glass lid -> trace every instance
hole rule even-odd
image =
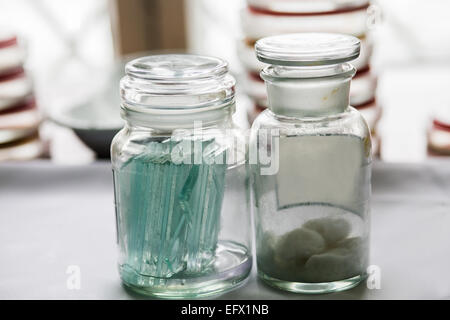
[[[356,59],[360,53],[360,41],[358,38],[348,35],[328,33],[299,33],[297,34],[288,34],[269,37],[264,38],[257,41],[255,46],[257,58],[262,62],[274,65],[295,66],[308,66],[331,65],[347,62]]]
[[[149,80],[157,80],[167,82],[180,82],[213,78],[224,76],[227,72],[227,63],[219,58],[205,56],[185,54],[172,54],[168,55],[156,55],[139,58],[128,63],[125,70],[128,75],[138,78]]]
[[[235,80],[228,72],[228,66],[224,60],[214,57],[190,54],[165,54],[148,56],[133,60],[126,65],[125,69],[126,75],[121,81],[121,92],[122,100],[128,104],[139,105],[147,109],[186,109],[201,108],[208,106],[225,104],[234,100],[235,86]]]

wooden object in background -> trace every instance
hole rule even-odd
[[[112,24],[116,52],[119,56],[133,53],[151,50],[162,50],[173,49],[186,50],[186,33],[184,8],[184,0],[115,0],[111,2]]]

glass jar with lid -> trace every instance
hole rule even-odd
[[[347,62],[359,57],[360,41],[353,36],[322,33],[304,33],[275,36],[261,39],[256,44],[256,53],[259,60],[270,65],[261,72],[261,77],[265,80],[268,97],[268,108],[257,117],[252,127],[249,160],[252,166],[255,213],[258,276],[272,286],[293,292],[318,293],[341,291],[355,286],[365,278],[369,252],[369,204],[371,189],[371,140],[369,128],[360,113],[349,105],[349,94],[351,79],[355,73],[355,68]]]
[[[235,109],[235,80],[228,72],[227,63],[217,58],[194,55],[155,55],[131,61],[126,65],[126,75],[121,82],[121,113],[126,122],[125,127],[114,138],[111,149],[115,189],[115,198],[119,254],[119,270],[123,283],[138,292],[159,297],[176,298],[191,298],[221,293],[237,286],[248,276],[252,264],[250,226],[247,186],[248,182],[247,147],[245,135],[231,120]]]

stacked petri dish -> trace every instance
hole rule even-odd
[[[33,92],[33,85],[31,79],[25,71],[24,66],[26,55],[26,51],[23,45],[14,34],[5,33],[0,35],[0,161],[9,160],[24,160],[37,157],[42,153],[43,149],[42,143],[39,139],[38,128],[41,121],[41,116],[36,106],[36,101]]]
[[[373,150],[376,155],[379,151],[379,139],[375,128],[381,116],[381,109],[376,100],[377,77],[371,68],[370,63],[374,45],[368,24],[368,10],[371,4],[369,0],[280,0],[276,1],[266,0],[247,0],[247,6],[241,11],[241,23],[244,37],[238,41],[238,56],[245,70],[240,83],[253,104],[248,111],[248,119],[251,124],[256,116],[267,107],[265,85],[259,75],[265,65],[257,60],[254,50],[254,45],[256,41],[264,37],[281,34],[308,32],[327,32],[347,34],[358,37],[361,42],[361,55],[352,63],[358,71],[352,82],[350,97],[350,104],[361,112],[369,125],[372,133]]]
[[[431,156],[450,156],[450,110],[447,108],[440,110],[434,114],[431,125],[428,131],[428,135],[427,139],[428,145],[428,154]]]

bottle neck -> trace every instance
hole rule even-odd
[[[293,117],[319,117],[342,113],[348,108],[349,104],[350,87],[351,79],[355,73],[355,69],[350,64],[341,64],[341,65],[310,67],[286,67],[272,66],[265,69],[261,75],[266,83],[268,98],[268,107],[276,114]]]

